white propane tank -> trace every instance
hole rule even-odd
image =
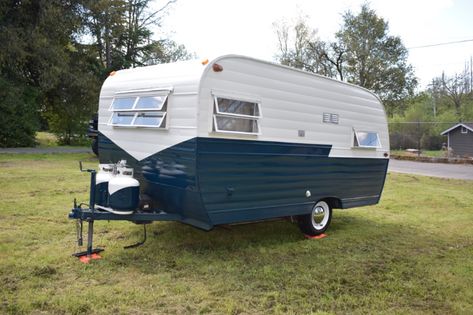
[[[120,161],[116,166],[116,174],[110,180],[108,186],[108,206],[114,210],[114,213],[121,214],[129,214],[137,208],[139,204],[139,182],[133,176],[133,169],[126,167],[126,161]]]
[[[108,185],[110,180],[113,176],[113,164],[99,164],[99,171],[96,176],[95,195],[95,204],[99,206],[106,207],[108,206]]]

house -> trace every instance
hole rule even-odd
[[[459,156],[464,156],[473,157],[473,123],[459,123],[442,132],[441,135],[447,135],[448,139],[448,147],[452,149],[454,155]]]

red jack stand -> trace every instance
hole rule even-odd
[[[307,239],[321,239],[326,237],[329,236],[323,233],[322,234],[314,236],[312,236],[304,234],[304,237]]]

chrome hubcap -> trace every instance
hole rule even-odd
[[[329,208],[328,204],[324,201],[319,201],[314,207],[312,213],[312,217],[311,219],[313,227],[317,230],[321,230],[322,229],[327,225],[329,217]]]

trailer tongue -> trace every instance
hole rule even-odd
[[[94,221],[99,220],[124,220],[131,221],[137,224],[142,224],[144,232],[143,240],[137,243],[123,247],[126,249],[132,248],[142,245],[146,240],[146,224],[155,221],[177,221],[181,219],[179,215],[162,212],[147,213],[139,209],[139,182],[133,178],[133,170],[126,167],[126,161],[123,160],[114,165],[99,165],[99,172],[93,169],[84,169],[81,162],[79,162],[80,171],[90,173],[90,185],[89,204],[78,204],[74,198],[74,205],[68,217],[76,220],[77,242],[79,247],[83,246],[83,226],[86,221],[88,225],[87,238],[87,246],[85,251],[74,253],[73,256],[80,258],[83,262],[88,263],[90,259],[97,259],[101,257],[96,255],[105,250],[101,248],[93,248]],[[144,202],[140,205],[144,210],[148,210],[149,206]]]

